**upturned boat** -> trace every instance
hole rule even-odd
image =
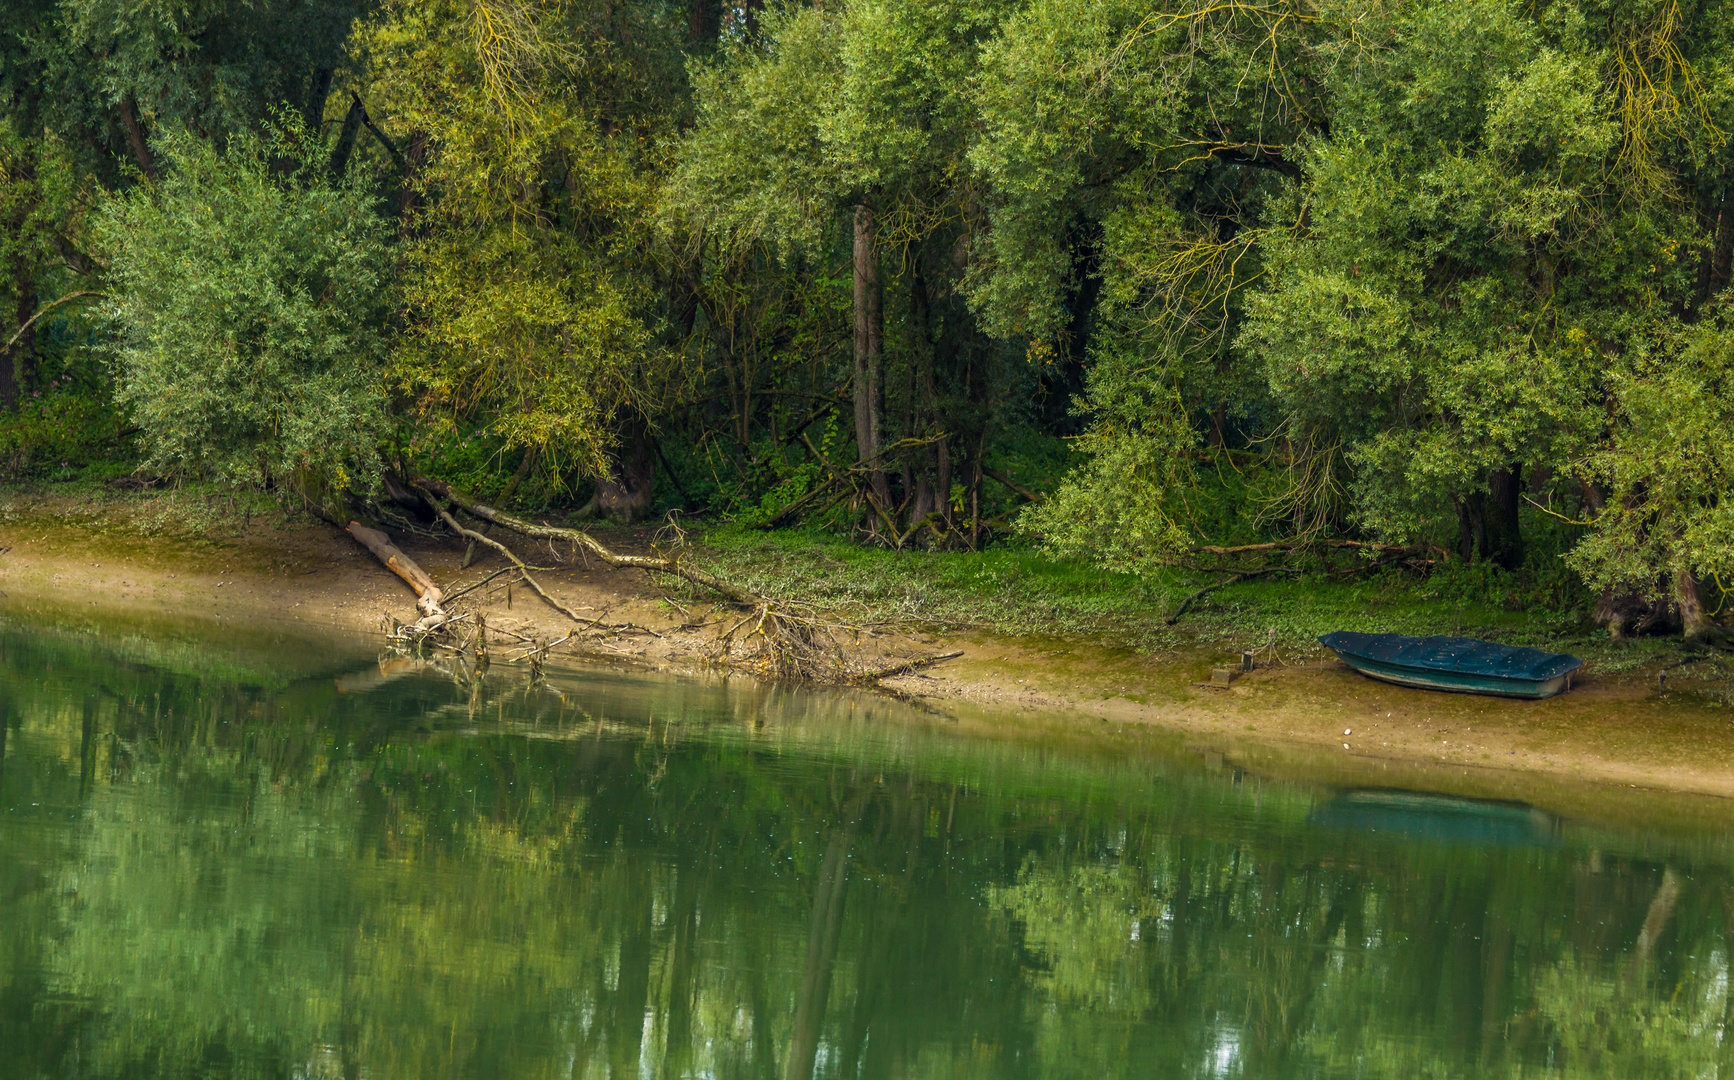
[[[1570,688],[1574,671],[1584,662],[1575,656],[1464,638],[1440,636],[1418,637],[1394,634],[1336,631],[1317,639],[1357,671],[1376,679],[1414,688],[1536,699],[1551,697]]]

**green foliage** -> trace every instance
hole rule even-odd
[[[1637,356],[1614,375],[1612,400],[1621,420],[1606,443],[1589,459],[1588,471],[1608,485],[1608,501],[1593,530],[1569,557],[1592,587],[1666,596],[1680,571],[1717,583],[1718,600],[1734,585],[1734,454],[1729,435],[1734,431],[1734,332],[1719,309],[1703,322],[1684,332],[1680,347]]]
[[[15,412],[0,414],[0,474],[13,479],[39,477],[59,480],[77,477],[86,467],[126,456],[126,442],[119,436],[123,422],[107,399],[62,388],[57,381],[51,381],[46,389],[32,393]]]
[[[141,429],[150,467],[175,473],[249,483],[281,482],[301,470],[366,487],[376,472],[385,415],[380,383],[393,301],[385,226],[365,191],[331,182],[305,157],[285,171],[285,155],[302,154],[292,125],[263,138],[234,136],[225,151],[183,134],[163,140],[167,170],[156,193],[139,188],[108,205],[99,229],[112,263],[112,297],[103,312],[114,336],[108,347],[115,369],[116,397]]]
[[[657,87],[661,28],[636,21],[641,14],[550,4],[473,6],[405,0],[387,5],[362,34],[379,88],[412,139],[425,140],[427,165],[407,183],[431,196],[415,217],[419,228],[406,249],[406,297],[412,323],[393,359],[393,377],[411,398],[417,419],[434,432],[484,427],[508,449],[531,448],[547,473],[607,475],[618,420],[624,412],[650,413],[665,380],[666,358],[655,341],[649,206],[660,163],[654,142],[677,115],[678,85]]]

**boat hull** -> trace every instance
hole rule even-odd
[[[1363,674],[1382,681],[1413,688],[1528,699],[1542,699],[1554,696],[1570,688],[1573,673],[1569,672],[1542,680],[1521,679],[1426,669],[1390,664],[1333,650],[1346,663]]]

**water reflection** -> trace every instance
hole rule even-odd
[[[1729,863],[1721,843],[1595,833],[1506,805],[1219,778],[1129,741],[969,740],[948,725],[863,696],[567,673],[533,687],[502,672],[462,687],[437,671],[342,651],[232,650],[210,664],[107,637],[0,629],[0,1060],[18,1077],[1129,1077],[1714,1076],[1727,1072]]]
[[[1557,841],[1560,824],[1553,816],[1530,806],[1505,802],[1459,798],[1423,792],[1370,790],[1346,792],[1315,807],[1308,819],[1312,824],[1357,832],[1476,846],[1549,846]]]

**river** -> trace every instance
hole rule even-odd
[[[26,1078],[508,1078],[1705,1077],[1730,1075],[1728,944],[1734,846],[1716,829],[1592,825],[1521,805],[1259,774],[1166,735],[1097,724],[984,738],[976,725],[877,696],[563,667],[536,681],[501,663],[484,674],[379,655],[365,641],[10,618],[0,635],[0,1076]]]

